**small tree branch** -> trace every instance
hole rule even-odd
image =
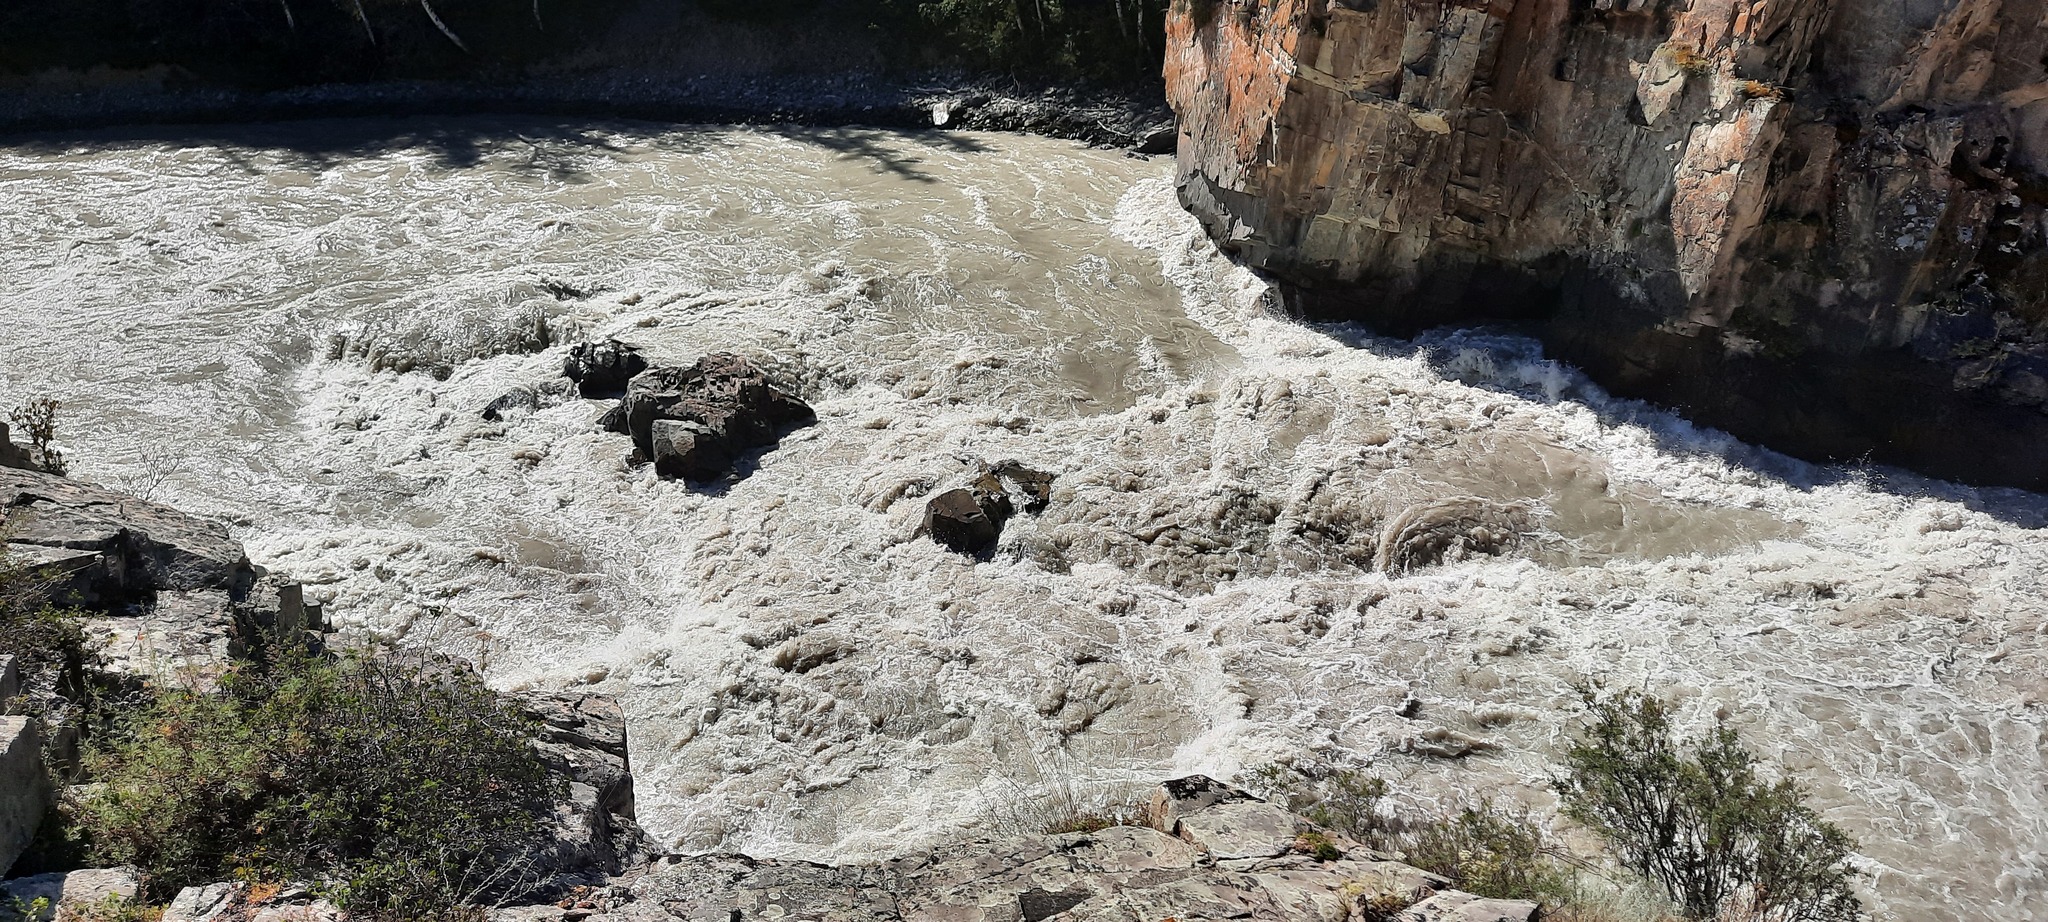
[[[464,42],[440,19],[427,0],[420,0],[420,4],[428,17],[440,32],[465,53],[469,53],[469,50]]]

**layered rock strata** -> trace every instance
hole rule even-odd
[[[1361,319],[1393,333],[1482,320],[1531,321],[1553,351],[1616,391],[1678,406],[1700,420],[1811,458],[1891,461],[1960,479],[2048,490],[2048,6],[2040,0],[1945,0],[1919,5],[1721,0],[1418,0],[1195,0],[1174,5],[1167,62],[1168,98],[1181,117],[1180,172],[1183,199],[1227,249],[1289,283],[1297,308],[1313,316]]]

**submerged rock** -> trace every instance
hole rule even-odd
[[[641,456],[653,463],[658,474],[666,478],[708,481],[724,477],[745,454],[774,444],[787,428],[812,423],[816,417],[811,408],[744,358],[730,353],[714,353],[687,367],[660,367],[641,372],[628,382],[617,413],[606,415],[607,426],[630,435]]]
[[[921,529],[936,542],[956,552],[977,557],[991,552],[1000,535],[999,520],[980,504],[974,491],[962,487],[940,493],[928,500]]]

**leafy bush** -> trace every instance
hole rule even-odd
[[[1742,746],[1736,733],[1723,724],[1700,740],[1678,741],[1667,704],[1636,691],[1603,698],[1588,690],[1589,722],[1565,755],[1566,774],[1554,783],[1569,816],[1604,836],[1624,865],[1656,882],[1694,920],[1734,918],[1759,922],[1846,922],[1864,915],[1851,886],[1858,873],[1848,862],[1856,843],[1804,804],[1805,792],[1790,779],[1767,784],[1758,775],[1758,759]]]
[[[1573,901],[1575,873],[1533,818],[1483,802],[1452,815],[1392,809],[1388,803],[1389,786],[1384,779],[1349,770],[1337,770],[1315,780],[1280,766],[1265,766],[1250,773],[1245,784],[1320,825],[1341,833],[1374,850],[1398,855],[1404,862],[1455,881],[1460,888],[1488,897],[1533,900],[1554,908]]]
[[[947,63],[1052,76],[1116,80],[1156,77],[1163,62],[1163,32],[1167,3],[1162,0],[885,0],[893,12],[913,10],[926,35],[927,47],[952,49]]]
[[[281,648],[272,663],[237,666],[214,693],[168,691],[88,752],[87,767],[104,785],[73,807],[100,862],[144,867],[150,894],[161,899],[188,885],[227,878],[318,880],[326,893],[357,917],[442,918],[487,895],[509,895],[531,882],[508,878],[521,867],[520,856],[546,836],[552,805],[563,792],[532,750],[532,726],[467,672],[388,654],[358,654],[331,661]]]
[[[1541,827],[1531,817],[1482,802],[1478,806],[1464,808],[1456,815],[1419,823],[1408,832],[1403,857],[1409,863],[1459,882],[1458,887],[1485,897],[1534,900],[1555,908],[1571,902],[1574,872],[1562,862]]]
[[[49,578],[9,559],[4,542],[0,542],[0,656],[15,656],[24,681],[31,687],[48,689],[68,678],[77,678],[89,655],[78,611],[53,605],[54,592]]]
[[[23,437],[27,439],[29,456],[40,469],[48,473],[62,475],[67,472],[67,466],[62,454],[56,447],[58,413],[60,404],[52,398],[40,397],[10,411],[9,419],[22,430]]]

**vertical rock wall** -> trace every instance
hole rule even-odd
[[[1892,461],[1950,477],[2048,490],[2048,1],[2040,0],[1182,0],[1169,23],[1167,93],[1181,120],[1182,197],[1226,247],[1285,281],[1308,314],[1362,319],[1394,332],[1475,320],[1531,320],[1553,349],[1617,391],[1676,405],[1700,420],[1808,457]]]

